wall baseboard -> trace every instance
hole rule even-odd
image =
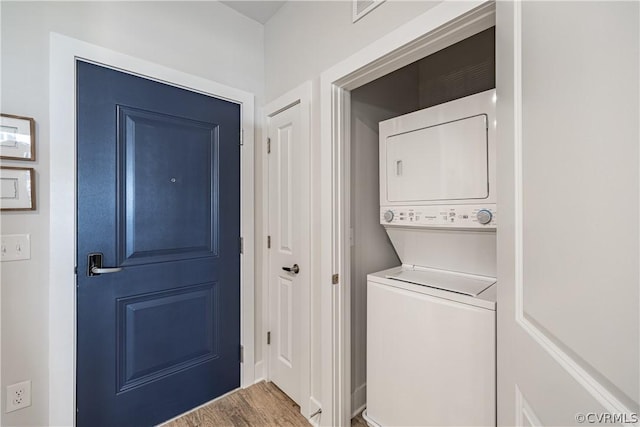
[[[364,383],[355,389],[355,390],[352,394],[351,399],[352,417],[356,416],[366,408],[366,383]]]
[[[257,383],[261,381],[265,381],[266,379],[266,373],[264,367],[264,361],[260,361],[256,363],[255,364],[255,370],[254,383]]]

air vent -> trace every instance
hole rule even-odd
[[[353,0],[353,21],[354,23],[363,17],[385,1],[386,0]]]

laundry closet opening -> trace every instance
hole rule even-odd
[[[379,122],[495,88],[495,27],[492,27],[351,91],[350,186],[350,225],[351,247],[350,255],[351,353],[351,402],[352,416],[359,414],[367,405],[367,340],[367,274],[401,265],[401,261],[381,223],[380,212]],[[459,266],[465,262],[457,259],[460,245],[478,246],[479,242],[486,243],[488,233],[463,233],[457,230],[427,230],[434,238],[423,242],[426,251],[434,254],[431,267],[460,271]],[[474,273],[495,276],[495,231],[488,251],[494,254]],[[455,237],[443,239],[442,235]]]

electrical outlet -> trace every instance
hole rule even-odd
[[[7,413],[30,406],[31,406],[31,382],[30,380],[7,386],[6,399],[6,413]]]

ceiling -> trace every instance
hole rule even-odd
[[[275,1],[267,0],[261,1],[229,0],[220,2],[234,9],[240,13],[260,23],[265,24],[277,11],[286,1]]]

